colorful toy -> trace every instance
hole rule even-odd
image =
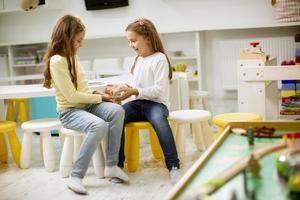
[[[278,173],[283,179],[287,181],[288,188],[292,197],[300,197],[300,147],[293,147],[285,150],[279,155],[276,161],[276,168]]]
[[[244,49],[240,52],[240,59],[256,59],[263,60],[265,63],[269,58],[269,56],[264,53],[259,45],[261,43],[257,42],[252,42],[250,43],[251,47],[250,48]]]

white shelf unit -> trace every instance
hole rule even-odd
[[[47,43],[36,43],[38,44],[15,45],[11,45],[7,46],[8,64],[7,68],[8,68],[8,77],[2,77],[0,81],[5,82],[13,83],[17,81],[28,81],[32,79],[36,80],[40,80],[43,78],[42,75],[44,65],[43,60],[44,52],[45,54]]]
[[[202,43],[201,38],[202,40],[203,32],[194,31],[190,32],[170,33],[162,34],[162,39],[165,46],[166,51],[168,52],[170,61],[172,66],[174,66],[178,63],[183,63],[187,64],[187,77],[189,81],[190,88],[197,90],[202,90],[202,83],[203,79],[198,76],[194,76],[196,70],[197,74],[201,74],[202,70],[203,64],[204,59],[200,52]],[[175,56],[175,52],[180,52],[180,57],[179,55]]]
[[[19,0],[0,0],[0,3],[4,4],[1,6],[0,4],[0,14],[4,13],[21,12],[28,12],[21,9],[21,1]],[[59,0],[45,0],[45,3],[38,6],[36,9],[35,9],[31,11],[36,11],[46,9],[58,9],[62,8],[62,6],[63,2]]]
[[[265,120],[276,120],[282,118],[279,114],[278,87],[278,80],[300,80],[300,66],[294,66],[284,67],[276,65],[277,61],[276,59],[273,59],[264,63],[262,60],[239,60],[237,64],[238,78],[238,108],[240,112],[251,112],[256,113],[262,115]]]

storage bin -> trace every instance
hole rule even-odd
[[[295,22],[300,21],[300,1],[298,0],[276,0],[276,2],[274,5],[274,18],[276,22]]]

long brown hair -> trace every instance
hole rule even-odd
[[[166,57],[168,62],[169,68],[169,74],[168,76],[171,81],[172,77],[172,70],[171,66],[170,61],[165,51],[158,33],[154,25],[150,20],[143,18],[139,19],[138,19],[131,23],[127,26],[126,31],[132,31],[143,37],[147,39],[149,39],[152,51],[155,52],[160,52],[164,54],[165,54]],[[131,72],[132,74],[136,63],[137,57],[136,58],[133,65],[131,69]]]
[[[76,50],[74,46],[74,39],[77,34],[85,31],[85,27],[79,18],[70,15],[66,15],[59,19],[53,29],[51,38],[48,44],[47,51],[44,58],[45,63],[44,74],[44,81],[43,86],[47,88],[51,88],[50,61],[51,57],[57,54],[61,56],[66,57],[68,65],[69,72],[73,83],[77,90],[77,75],[75,67],[75,58]]]

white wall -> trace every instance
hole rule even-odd
[[[127,46],[126,37],[114,38],[113,36],[125,35],[124,30],[128,23],[139,17],[146,17],[152,20],[160,33],[182,32],[204,30],[208,30],[205,34],[205,54],[206,62],[204,67],[205,71],[199,72],[205,74],[206,80],[203,87],[211,93],[209,94],[215,97],[234,96],[237,94],[226,91],[222,87],[222,71],[224,71],[218,60],[220,53],[218,49],[222,41],[233,39],[238,39],[266,37],[270,36],[269,30],[272,38],[275,35],[292,35],[296,31],[285,30],[278,32],[279,29],[257,29],[218,31],[212,30],[224,29],[232,27],[255,27],[266,26],[273,23],[273,10],[270,0],[162,0],[129,0],[129,6],[127,7],[104,10],[92,11],[86,11],[84,0],[61,0],[64,8],[60,10],[37,10],[26,12],[0,13],[0,45],[6,43],[31,43],[43,41],[48,41],[53,26],[57,19],[65,14],[79,15],[87,27],[86,38],[108,37],[112,37],[111,39],[91,40],[86,40],[80,52],[81,59],[88,60],[97,57],[111,57],[130,56],[132,52]],[[187,55],[194,55],[195,49],[193,42],[194,33],[182,33],[180,34],[166,34],[169,36],[164,36],[164,41],[167,43],[166,48],[173,50],[179,50],[183,48]],[[183,43],[181,41],[181,37],[185,38],[190,35],[191,40],[182,39]]]
[[[273,9],[269,0],[208,0],[129,0],[129,7],[92,11],[86,11],[84,3],[84,0],[62,0],[63,9],[59,10],[38,10],[26,12],[0,13],[0,44],[7,43],[19,43],[39,41],[48,41],[53,25],[58,18],[65,14],[80,15],[87,27],[87,37],[101,37],[124,34],[124,28],[129,22],[138,17],[146,17],[151,19],[156,25],[159,32],[174,32],[198,30],[222,27],[241,26],[250,26],[262,24],[267,24],[272,22],[272,13]]]
[[[260,42],[263,51],[272,57],[277,57],[277,64],[280,64],[284,60],[291,60],[295,58],[294,35],[300,31],[299,27],[284,27],[280,28],[268,28],[252,29],[236,30],[214,31],[209,31],[205,33],[205,45],[206,49],[205,54],[206,61],[205,66],[206,81],[203,86],[209,91],[211,96],[220,97],[236,98],[237,80],[237,67],[236,62],[239,58],[240,52],[242,49],[249,48],[249,43],[255,41]]]

